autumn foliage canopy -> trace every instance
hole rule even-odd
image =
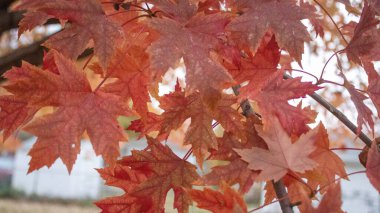
[[[214,212],[248,212],[247,205],[243,198],[255,182],[265,182],[265,203],[287,199],[302,212],[342,212],[339,179],[348,179],[342,160],[331,148],[328,133],[323,123],[316,123],[317,112],[301,103],[297,105],[289,100],[302,99],[324,89],[328,83],[346,88],[356,109],[357,117],[355,135],[361,135],[364,127],[369,127],[369,138],[375,138],[376,113],[380,113],[380,77],[373,63],[380,60],[380,32],[379,28],[380,0],[365,0],[355,8],[346,0],[335,1],[343,11],[356,9],[357,22],[353,21],[334,28],[325,29],[327,12],[319,1],[293,0],[61,0],[22,0],[12,9],[26,11],[19,25],[19,35],[45,23],[50,19],[59,19],[63,29],[51,36],[43,45],[47,49],[41,68],[25,62],[2,75],[8,80],[3,86],[9,93],[0,97],[0,126],[6,139],[21,129],[39,138],[30,151],[29,173],[52,164],[60,158],[70,173],[80,151],[80,142],[83,135],[88,135],[96,154],[102,156],[108,167],[97,170],[108,185],[121,188],[125,193],[121,196],[107,198],[95,203],[104,212],[164,212],[167,193],[174,190],[174,208],[181,212],[188,212],[191,205]],[[326,79],[323,72],[295,70],[292,66],[302,66],[305,46],[324,36],[325,31],[330,31],[340,38],[344,49],[335,51],[333,56],[346,59],[364,75],[368,76],[368,81],[364,88],[356,88],[345,76],[346,71],[340,66],[340,79]],[[368,178],[375,188],[380,191],[380,148],[374,141],[363,149],[361,156]],[[127,142],[127,134],[117,119],[122,116],[136,118],[127,128],[146,138],[149,145],[143,150],[133,150],[131,156],[120,156],[120,142]],[[159,95],[159,88],[164,76],[177,67],[185,67],[185,81],[178,80],[170,93]],[[189,150],[185,156],[177,156],[165,142],[172,132],[181,128],[185,128],[182,143]],[[87,49],[94,51],[84,67],[78,67],[74,61]],[[316,77],[313,82],[290,76],[297,72]],[[286,187],[286,197],[278,197],[276,184],[280,182]],[[54,111],[44,115],[36,114],[44,107],[51,107]],[[153,99],[158,100],[160,111],[149,108]],[[203,167],[206,161],[225,162],[208,168]],[[95,75],[101,80],[95,85],[90,82],[88,75]],[[223,127],[221,136],[214,131],[217,126]],[[318,194],[322,195],[315,206],[311,204]],[[196,162],[189,162],[189,156],[195,156]]]

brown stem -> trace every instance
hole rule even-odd
[[[363,149],[357,148],[330,148],[331,151],[344,151],[348,150],[355,151],[363,151]]]
[[[366,135],[362,132],[361,131],[358,135],[357,132],[357,126],[353,123],[340,111],[332,105],[319,95],[315,93],[309,95],[311,97],[335,116],[337,118],[347,127],[356,135],[369,147],[371,146],[372,140]],[[284,79],[290,79],[293,77],[289,75],[287,75],[289,74],[284,74]]]
[[[284,184],[282,180],[280,180],[276,182],[272,181],[272,183],[273,183],[277,198],[287,197],[287,199],[280,200],[280,205],[283,213],[293,213],[292,204],[291,206],[290,200],[288,197],[288,195]]]
[[[293,213],[292,205],[291,205],[286,188],[282,181],[283,180],[280,180],[276,182],[272,181],[276,195],[279,200],[281,208],[283,213]],[[247,116],[251,115],[258,116],[253,110],[248,100],[245,100],[240,103],[240,105],[243,111],[243,115],[247,117]],[[240,95],[239,94],[240,85],[233,87],[233,90],[236,96]],[[279,199],[279,198],[283,198],[284,199]]]

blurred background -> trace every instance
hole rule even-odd
[[[118,189],[106,186],[95,169],[103,167],[104,161],[95,155],[89,142],[84,135],[81,147],[81,152],[70,176],[63,164],[59,159],[50,169],[44,168],[27,175],[29,158],[27,154],[36,139],[30,135],[20,132],[4,143],[0,143],[0,213],[15,212],[99,212],[92,202],[108,196],[123,194]],[[22,16],[22,12],[12,12],[8,9],[15,0],[0,0],[0,74],[14,66],[19,66],[23,59],[35,65],[41,65],[44,51],[40,44],[51,35],[60,30],[60,25],[53,21],[24,34],[19,39],[17,33],[17,26]],[[328,58],[336,51],[343,49],[341,38],[334,26],[325,13],[320,11],[322,24],[325,29],[324,38],[318,37],[306,47],[303,63],[303,70],[318,76]],[[343,199],[343,209],[349,212],[357,212],[380,213],[380,197],[378,193],[371,185],[364,174],[350,175],[350,181],[342,181]],[[306,99],[301,104],[310,106],[319,113],[317,122],[322,121],[328,130],[332,147],[363,147],[362,143],[334,117],[312,100]],[[320,0],[340,27],[352,20],[357,21],[361,10],[361,1],[351,1],[352,7],[338,3],[334,0]],[[356,118],[355,109],[346,91],[336,86],[329,85],[318,93],[349,117],[356,124]],[[365,89],[366,77],[360,68],[348,63],[346,59],[342,56],[343,67],[348,78],[357,88]],[[339,151],[338,153],[345,162],[347,173],[364,170],[363,166],[358,161],[358,151]],[[167,73],[160,87],[160,95],[173,91],[175,79],[184,80],[184,67]],[[256,184],[246,197],[250,210],[262,204],[264,195],[261,184]],[[133,132],[128,132],[130,142],[121,144],[122,155],[128,155],[132,149],[144,149],[146,142],[142,140],[138,140],[138,136]],[[186,125],[170,136],[168,144],[180,156],[184,156],[188,148],[179,146]],[[326,69],[326,79],[338,82],[342,81],[334,59]],[[280,212],[278,204],[272,204],[255,212]],[[89,52],[84,52],[76,64],[81,68],[86,63]],[[310,77],[301,73],[292,72],[292,76],[303,76],[305,81],[313,81]],[[123,118],[120,122],[127,128],[133,118]],[[167,205],[168,212],[172,207],[172,193],[169,193]],[[94,85],[98,82],[97,76],[87,72]],[[153,100],[152,111],[159,111],[157,104]],[[42,109],[40,114],[51,112],[51,108]],[[210,162],[206,166],[204,172],[216,163]],[[292,104],[297,105],[300,100],[293,100]],[[379,127],[378,117],[375,117],[376,126]],[[216,128],[217,133],[223,134],[221,129]],[[293,68],[299,68],[297,64],[292,63]],[[4,90],[0,89],[0,94],[6,94]],[[309,29],[314,36],[314,29]],[[380,132],[377,127],[375,135]]]

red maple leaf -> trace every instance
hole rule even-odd
[[[370,62],[364,62],[363,65],[366,72],[368,76],[368,80],[369,84],[367,90],[367,92],[372,101],[376,108],[378,116],[380,116],[380,76],[375,69],[373,64]]]
[[[215,60],[211,51],[215,51],[220,43],[218,36],[224,33],[224,29],[229,20],[229,16],[225,13],[215,13],[207,15],[203,13],[196,13],[197,6],[186,0],[182,0],[177,3],[170,1],[152,1],[157,7],[171,18],[165,17],[157,19],[153,19],[148,22],[148,25],[160,33],[160,37],[148,48],[151,58],[151,69],[156,72],[158,77],[164,74],[170,67],[175,68],[182,57],[186,68],[186,73],[187,93],[200,92],[204,100],[212,106],[215,106],[219,90],[232,85],[233,81],[227,70]],[[207,81],[198,79],[210,79]]]
[[[148,108],[147,104],[151,101],[150,100],[148,89],[149,85],[149,74],[147,69],[149,66],[148,56],[143,48],[136,46],[126,46],[122,48],[117,50],[115,55],[112,59],[106,72],[105,75],[111,78],[116,78],[117,81],[107,84],[101,90],[110,93],[115,94],[126,99],[131,99],[133,102],[133,109],[137,111],[142,118],[143,119],[147,119],[148,113]]]
[[[193,182],[199,178],[195,166],[182,159],[175,155],[169,147],[163,145],[156,140],[148,137],[148,147],[143,151],[132,150],[132,156],[125,157],[117,163],[116,170],[112,171],[106,170],[101,170],[102,177],[106,179],[108,184],[122,188],[127,192],[124,196],[105,199],[96,203],[102,210],[113,209],[132,209],[144,208],[146,212],[164,212],[164,207],[167,194],[170,189],[173,189],[175,194],[174,203],[174,207],[180,212],[188,212],[188,208],[191,203],[190,197],[185,189],[191,189]]]
[[[203,102],[201,96],[197,93],[190,95],[186,97],[184,92],[177,87],[177,91],[164,96],[160,101],[160,107],[165,111],[162,115],[162,121],[160,135],[167,135],[172,130],[179,128],[187,118],[191,118],[191,123],[185,135],[184,144],[191,144],[194,154],[197,158],[198,165],[202,165],[204,159],[209,149],[217,149],[217,143],[216,136],[213,130],[212,125],[213,118],[217,121],[228,131],[235,131],[237,135],[244,138],[244,125],[241,123],[242,117],[237,110],[231,107],[236,103],[237,99],[230,95],[223,94],[220,100],[214,109],[211,108]]]
[[[30,30],[39,25],[46,23],[49,18],[57,18],[63,23],[68,22],[63,30],[50,37],[43,45],[49,48],[55,49],[64,55],[72,59],[76,59],[85,49],[92,38],[94,41],[94,48],[95,54],[99,59],[102,66],[106,67],[111,58],[114,53],[117,42],[120,41],[122,30],[117,24],[108,20],[98,0],[22,0],[20,4],[15,8],[18,10],[28,10],[27,14],[20,23],[19,34],[21,34],[26,30]]]
[[[374,122],[372,118],[372,112],[364,102],[364,100],[369,99],[365,95],[355,89],[355,87],[350,83],[348,81],[343,73],[341,74],[344,79],[344,86],[350,94],[352,102],[353,102],[358,112],[357,121],[358,128],[357,129],[357,135],[361,132],[363,124],[368,124],[372,131],[373,133],[374,131]]]
[[[380,38],[380,30],[376,26],[380,23],[378,19],[375,18],[376,13],[374,8],[366,1],[358,24],[356,26],[353,33],[352,38],[345,50],[347,53],[347,57],[352,61],[358,64],[361,64],[361,60],[363,57],[367,60],[374,61],[380,60],[379,54],[380,44],[379,40]]]
[[[80,150],[80,140],[83,133],[87,131],[97,155],[102,155],[106,162],[112,164],[119,155],[119,147],[118,142],[125,140],[123,130],[120,128],[116,119],[120,115],[132,115],[128,107],[119,96],[98,91],[92,91],[89,83],[83,72],[78,70],[73,62],[65,58],[59,54],[53,51],[54,62],[59,74],[40,69],[29,64],[24,63],[23,68],[16,68],[7,72],[6,76],[9,80],[8,84],[4,87],[18,99],[27,100],[28,107],[39,109],[44,106],[54,106],[59,107],[54,113],[38,118],[24,128],[28,132],[32,133],[38,137],[37,141],[29,153],[31,157],[29,172],[40,168],[46,165],[49,167],[54,163],[57,158],[61,158],[63,162],[70,172]]]
[[[327,131],[322,123],[321,123],[316,127],[318,132],[317,132],[315,144],[316,148],[315,151],[310,154],[310,158],[317,162],[318,162],[318,166],[312,171],[308,171],[305,175],[308,180],[308,184],[313,188],[317,188],[318,185],[323,186],[335,181],[335,176],[337,175],[345,179],[347,175],[345,170],[343,161],[339,157],[337,154],[330,150],[330,144],[328,136]]]
[[[310,41],[310,36],[301,20],[306,19],[310,17],[311,11],[297,5],[295,0],[287,1],[265,0],[252,1],[242,0],[233,0],[231,4],[236,8],[243,11],[243,15],[236,18],[228,25],[227,29],[235,34],[235,40],[243,46],[249,44],[254,53],[259,45],[262,38],[268,30],[272,30],[280,47],[288,51],[292,57],[294,57],[299,64],[301,61],[301,57],[304,51],[304,42]],[[273,11],[276,11],[276,15],[273,15]]]
[[[247,212],[247,207],[241,195],[232,189],[228,185],[224,183],[221,187],[223,193],[206,188],[202,191],[198,190],[189,190],[192,199],[198,203],[197,207],[208,210],[212,212],[229,213],[242,213]]]
[[[264,129],[258,126],[257,129],[258,133],[268,145],[268,150],[254,147],[250,149],[234,149],[241,156],[244,161],[248,162],[249,166],[248,167],[253,170],[262,170],[256,180],[260,181],[272,180],[277,181],[283,177],[289,171],[304,173],[306,170],[310,170],[316,167],[318,164],[308,156],[316,149],[314,142],[316,138],[317,128],[312,130],[305,134],[300,136],[300,138],[293,144],[291,140],[281,125],[277,118],[273,118],[271,128]]]
[[[20,127],[30,121],[34,115],[38,111],[38,107],[29,107],[27,101],[20,99],[18,99],[14,96],[11,95],[7,96],[0,96],[0,109],[1,107],[0,116],[0,129],[3,130],[3,141],[5,142],[11,135],[14,132]]]
[[[211,150],[208,159],[211,160],[218,160],[230,162],[228,164],[216,166],[211,168],[211,172],[207,174],[202,177],[202,183],[209,185],[218,185],[222,181],[223,181],[230,185],[239,184],[239,192],[243,193],[247,193],[251,187],[255,179],[258,174],[258,171],[253,171],[248,168],[248,163],[242,160],[239,156],[233,149],[248,149],[254,147],[262,148],[266,149],[268,147],[263,140],[259,137],[255,128],[254,129],[254,124],[260,124],[260,121],[255,120],[253,116],[248,116],[247,122],[245,122],[245,133],[246,135],[243,139],[238,136],[234,134],[236,132],[229,132],[225,131],[222,138],[218,138],[218,150]]]
[[[247,97],[256,101],[260,110],[260,114],[262,115],[264,126],[269,126],[270,118],[273,114],[277,116],[285,129],[289,135],[294,135],[298,136],[308,131],[309,130],[308,123],[312,123],[314,121],[315,113],[308,109],[302,109],[300,105],[296,107],[289,105],[288,100],[298,98],[300,98],[312,93],[321,88],[309,82],[301,82],[301,78],[296,78],[284,80],[282,71],[278,71],[265,80],[266,81],[257,87],[253,88],[251,86],[243,87],[241,90],[241,97]]]

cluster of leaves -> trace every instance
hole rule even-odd
[[[289,63],[280,63],[281,59],[290,58],[301,65],[304,45],[313,39],[302,20],[309,20],[318,35],[323,36],[323,26],[315,5],[302,0],[135,0],[131,1],[117,0],[110,1],[94,0],[22,0],[14,9],[27,11],[20,24],[19,33],[30,30],[52,18],[59,19],[64,29],[49,38],[43,45],[51,50],[45,55],[42,69],[25,62],[19,67],[14,67],[6,73],[7,83],[3,86],[10,94],[0,97],[0,124],[5,140],[17,130],[22,129],[39,137],[29,153],[31,157],[29,172],[51,165],[60,157],[70,173],[80,150],[80,140],[84,132],[88,134],[97,155],[102,155],[108,166],[98,171],[108,184],[125,190],[125,195],[105,199],[96,203],[104,212],[163,212],[168,190],[174,190],[174,207],[180,212],[187,212],[193,201],[201,208],[216,212],[248,212],[242,196],[247,193],[255,181],[267,181],[265,202],[270,204],[276,197],[271,180],[284,180],[291,203],[300,203],[299,208],[302,212],[341,212],[340,186],[335,184],[335,177],[347,178],[342,160],[330,150],[328,134],[322,122],[313,129],[307,124],[315,123],[317,113],[308,107],[289,105],[289,100],[303,98],[322,88],[327,81],[322,76],[315,82],[303,82],[301,78],[283,79],[284,72],[293,73]],[[363,1],[364,6],[358,23],[348,23],[344,27],[349,43],[340,53],[345,53],[350,61],[362,66],[368,76],[369,85],[365,91],[355,89],[342,73],[343,85],[350,94],[358,114],[358,135],[363,125],[369,125],[374,132],[373,112],[363,102],[369,97],[380,113],[380,77],[371,62],[379,60],[380,32],[378,28],[379,0]],[[141,137],[147,137],[148,145],[145,149],[119,159],[119,143],[127,138],[117,120],[118,116],[139,116],[128,129],[141,133]],[[158,96],[158,85],[169,69],[178,67],[182,59],[186,70],[186,80],[182,88],[178,82],[173,92],[163,96]],[[182,143],[192,147],[182,159],[159,141],[167,139],[171,132],[181,127],[189,117],[191,121]],[[375,142],[366,154],[367,175],[375,187],[380,190],[378,166],[380,155]],[[200,169],[205,160],[227,161],[225,165],[212,167],[209,174],[200,176],[196,166],[186,160],[193,154]],[[77,68],[74,61],[87,48],[93,48],[95,61],[85,69]],[[85,72],[95,72],[103,80],[96,88],[92,88]],[[158,100],[163,113],[158,115],[148,109],[152,96]],[[55,108],[53,113],[38,117],[34,116],[40,109],[47,106]],[[324,195],[317,210],[310,204],[318,191]],[[201,186],[220,185],[221,192],[206,187],[203,191],[192,189],[194,185]],[[224,130],[223,137],[217,137],[213,128],[220,124]],[[255,103],[255,112],[249,112],[249,102]],[[230,187],[239,184],[239,192]],[[349,1],[340,1],[349,8]],[[236,94],[229,93],[231,87]]]

